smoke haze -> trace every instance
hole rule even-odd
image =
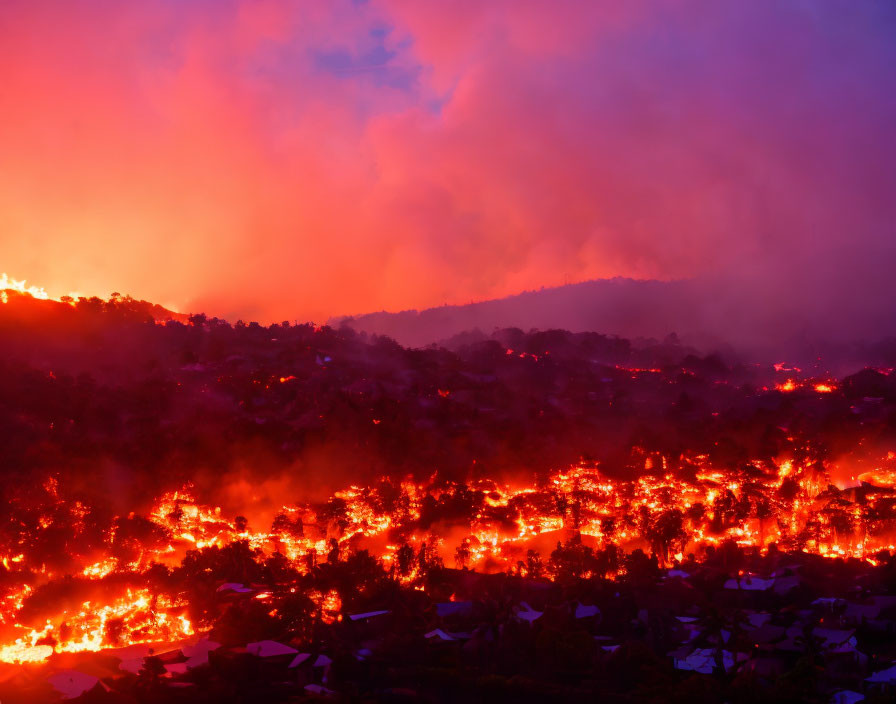
[[[4,269],[58,294],[123,292],[182,310],[267,322],[464,303],[575,281],[617,276],[668,281],[696,277],[746,319],[780,317],[786,327],[826,322],[851,335],[877,334],[891,319],[896,171],[892,126],[896,121],[896,13],[891,3],[725,2],[704,3],[466,2],[431,4],[385,1],[320,3],[262,2],[10,2],[0,6],[0,82],[0,240]]]

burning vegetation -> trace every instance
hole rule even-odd
[[[293,689],[264,689],[268,701],[287,701],[298,693],[381,699],[435,695],[383,693],[409,687],[398,675],[388,684],[354,671],[365,662],[387,662],[411,641],[474,644],[476,676],[509,677],[526,671],[541,632],[588,643],[573,675],[529,674],[539,682],[532,697],[587,698],[619,647],[631,662],[672,655],[673,671],[717,675],[713,688],[726,686],[756,668],[761,654],[719,642],[711,617],[732,633],[733,612],[710,614],[711,590],[764,591],[784,579],[802,580],[806,589],[779,593],[794,609],[821,597],[861,605],[891,592],[896,572],[896,381],[886,366],[837,379],[824,368],[752,363],[686,348],[675,339],[636,342],[590,333],[501,331],[461,336],[438,346],[417,350],[351,331],[285,323],[268,327],[179,315],[123,297],[53,301],[15,281],[0,304],[0,434],[5,462],[0,487],[6,507],[0,526],[0,660],[17,670],[2,700],[38,701],[44,695],[14,678],[91,652],[107,658],[140,647],[181,654],[175,663],[142,651],[132,675],[125,666],[79,693],[144,701],[198,701],[204,667],[226,680],[227,658],[281,646],[291,662],[306,650],[310,661],[290,667]],[[686,581],[691,601],[677,595],[676,633],[652,621],[652,605],[674,578]],[[511,637],[534,650],[508,664],[481,653]],[[784,684],[754,671],[755,686],[767,694]],[[702,623],[681,653],[680,624]],[[632,618],[616,624],[607,612],[607,598]],[[617,701],[642,701],[616,682]],[[828,697],[835,682],[814,682],[817,696]],[[350,663],[330,667],[335,653],[351,654]],[[487,642],[483,622],[502,628]],[[827,571],[837,580],[810,577]]]
[[[291,584],[323,563],[333,564],[359,554],[395,582],[424,590],[429,571],[444,566],[552,580],[615,578],[626,573],[626,558],[636,550],[652,556],[660,566],[678,568],[727,543],[764,554],[768,549],[807,552],[833,558],[855,558],[873,565],[887,561],[892,550],[896,490],[865,483],[845,491],[836,489],[822,470],[785,460],[776,465],[749,464],[737,471],[708,468],[705,455],[687,462],[693,479],[679,479],[671,474],[647,473],[630,482],[603,477],[597,467],[583,465],[549,475],[538,485],[514,488],[483,479],[467,484],[433,478],[422,484],[383,478],[374,485],[337,491],[325,503],[284,505],[271,524],[256,530],[244,516],[225,517],[219,508],[199,504],[189,490],[166,493],[147,515],[114,516],[109,526],[91,525],[90,510],[78,502],[69,505],[59,499],[55,482],[49,481],[35,511],[14,504],[6,531],[5,581],[9,589],[1,616],[8,642],[0,648],[0,661],[31,662],[47,659],[53,652],[79,652],[146,642],[179,640],[194,634],[194,623],[207,630],[213,627],[214,606],[207,603],[220,584],[205,578],[205,592],[191,581],[197,564],[213,574],[215,562],[240,556],[247,563],[215,575],[219,581],[266,579],[269,590],[255,596],[275,603],[284,585],[265,572],[276,566]],[[47,553],[63,543],[71,542],[63,557]],[[887,481],[892,485],[896,471],[886,470]],[[80,555],[76,545],[92,546]],[[312,598],[323,608],[323,596]]]

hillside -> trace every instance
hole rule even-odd
[[[433,343],[453,345],[452,337],[468,341],[499,329],[593,331],[629,339],[663,340],[670,334],[705,354],[726,349],[767,365],[784,359],[802,366],[844,375],[866,366],[887,366],[895,351],[896,328],[884,300],[851,301],[847,295],[835,301],[815,300],[795,283],[789,295],[785,295],[784,284],[761,288],[722,278],[705,278],[676,281],[638,280],[624,278],[602,279],[526,292],[494,300],[397,312],[380,312],[333,318],[329,324],[371,334],[386,335],[408,347],[422,347]],[[768,301],[768,305],[757,306],[757,301]]]

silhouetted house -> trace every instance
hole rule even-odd
[[[893,695],[896,695],[896,663],[886,669],[876,672],[865,679],[868,689],[877,693]]]

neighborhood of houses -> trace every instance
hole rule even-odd
[[[431,577],[453,591],[451,600],[437,601],[423,591],[382,608],[338,615],[319,626],[310,640],[262,639],[241,643],[216,641],[214,631],[181,644],[141,645],[101,653],[57,654],[42,666],[8,666],[2,672],[3,701],[151,702],[194,701],[197,690],[224,693],[219,701],[291,701],[310,698],[343,701],[475,701],[487,681],[494,700],[583,701],[603,692],[606,701],[650,701],[657,688],[683,692],[701,681],[702,701],[753,701],[737,698],[739,690],[761,691],[768,701],[814,701],[848,704],[896,699],[896,595],[886,588],[893,566],[819,558],[802,554],[752,556],[732,551],[701,564],[690,560],[662,570],[648,558],[626,578],[567,584],[444,568]],[[258,603],[259,594],[276,606],[277,587],[227,582],[217,588],[221,608],[233,610]]]

